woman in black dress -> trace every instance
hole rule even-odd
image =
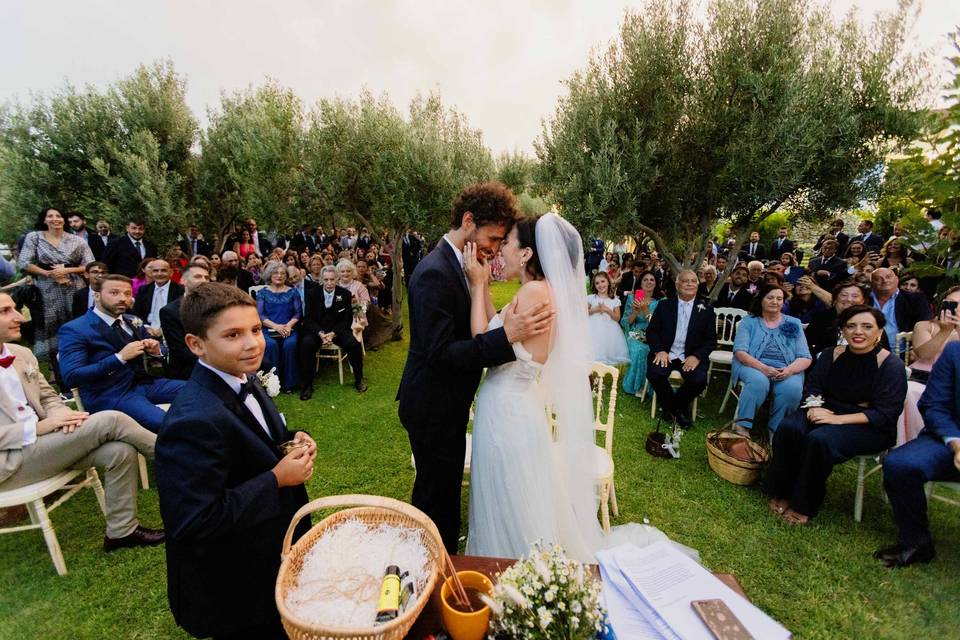
[[[820,396],[823,406],[799,409],[783,419],[774,435],[773,446],[774,454],[767,477],[767,490],[771,495],[770,508],[778,517],[791,524],[805,524],[816,515],[824,499],[827,479],[834,466],[857,456],[879,453],[895,445],[897,419],[903,408],[907,387],[907,380],[903,362],[880,345],[886,318],[877,310],[864,305],[854,305],[841,312],[838,323],[846,345],[826,349],[808,372],[803,397],[808,400]]]

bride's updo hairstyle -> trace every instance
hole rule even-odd
[[[518,244],[521,249],[530,248],[533,252],[531,257],[526,263],[525,268],[529,276],[538,279],[544,279],[545,275],[541,265],[536,245],[536,225],[542,216],[527,216],[519,219],[516,224]]]

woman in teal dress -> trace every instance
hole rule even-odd
[[[623,388],[626,393],[635,394],[639,392],[645,382],[649,347],[646,342],[645,332],[659,300],[663,297],[657,285],[655,275],[650,271],[645,271],[640,276],[641,295],[634,291],[628,293],[620,323],[625,333],[630,361],[623,379]]]

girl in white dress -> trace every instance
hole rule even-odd
[[[588,381],[591,360],[590,345],[582,338],[587,332],[582,242],[575,228],[555,214],[521,220],[515,225],[502,246],[507,279],[520,278],[522,285],[511,305],[520,310],[549,299],[556,315],[551,331],[513,345],[517,360],[489,369],[478,394],[473,429],[467,553],[473,555],[518,558],[528,553],[532,543],[538,539],[562,545],[570,556],[584,562],[595,562],[595,552],[627,541],[642,546],[668,538],[654,527],[632,523],[616,527],[610,535],[604,534],[597,519],[598,500],[592,466],[583,463],[584,453],[594,446],[592,395]],[[490,267],[478,261],[476,248],[469,242],[464,249],[464,267],[472,291],[471,326],[474,336],[502,325],[502,317],[493,308],[489,291]],[[546,414],[547,406],[556,414],[556,437],[552,437]]]
[[[594,360],[613,366],[630,361],[625,337],[619,324],[621,316],[621,301],[614,293],[611,281],[607,273],[599,272],[593,276],[591,286],[592,294],[587,297],[589,316],[588,320]]]

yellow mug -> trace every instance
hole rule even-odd
[[[485,638],[489,623],[491,613],[489,607],[485,606],[478,611],[467,613],[461,612],[455,609],[449,604],[452,594],[451,579],[447,578],[441,588],[441,617],[444,627],[453,640],[481,640]],[[493,589],[493,582],[485,575],[475,571],[460,571],[456,573],[465,588],[472,588],[492,597]]]

